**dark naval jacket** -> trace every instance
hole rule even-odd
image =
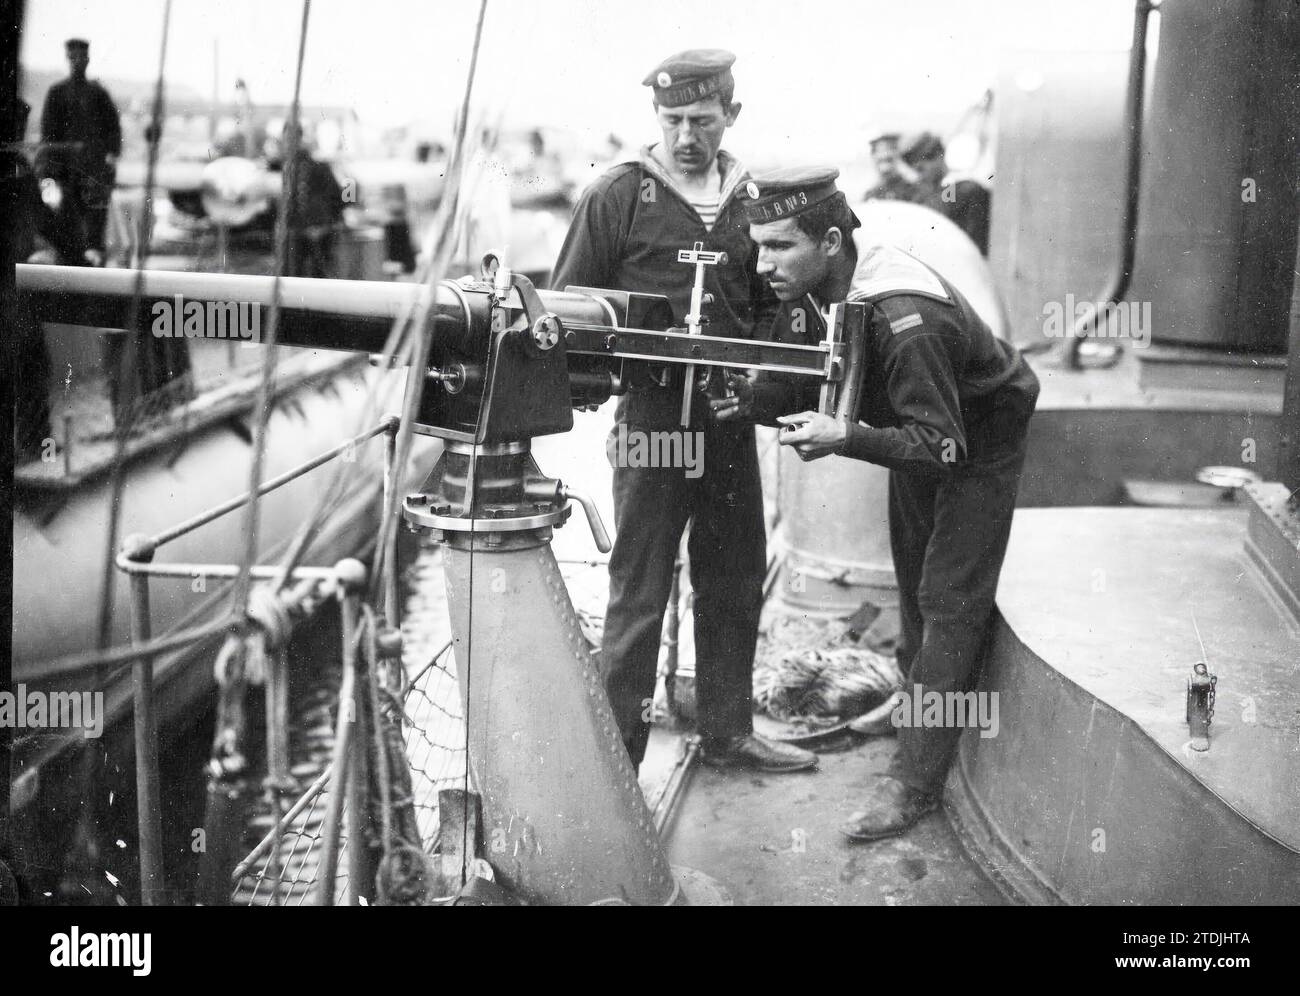
[[[868,347],[858,422],[850,424],[842,455],[910,473],[997,472],[1023,455],[1028,426],[1039,392],[1038,380],[1016,347],[995,337],[967,300],[948,281],[904,250],[885,246],[859,247],[860,256],[847,300],[865,302],[869,307]],[[816,302],[807,297],[784,304],[772,328],[778,341],[814,343],[824,336],[824,321]],[[787,378],[761,390],[759,414],[764,420],[815,405],[815,395]]]
[[[83,142],[84,146],[80,152],[64,149],[43,150],[38,158],[37,173],[61,179],[75,179],[83,175],[102,180],[112,175],[114,171],[105,161],[105,155],[120,155],[122,142],[118,111],[106,89],[94,80],[76,80],[70,78],[54,84],[48,89],[41,120],[41,138],[43,142]]]
[[[914,184],[895,174],[891,174],[869,189],[863,195],[862,200],[892,200],[912,202],[916,200],[917,194],[917,188]]]
[[[735,193],[749,175],[738,159],[719,151],[716,167],[721,171],[720,208],[710,231],[646,148],[638,160],[622,163],[609,170],[586,191],[578,205],[549,283],[552,289],[582,286],[666,295],[679,326],[689,311],[695,265],[677,262],[677,252],[703,242],[703,250],[727,252],[727,263],[705,267],[704,291],[714,299],[702,309],[709,319],[704,334],[730,338],[762,338],[779,304],[766,283],[756,274],[757,250],[748,235],[748,225]],[[618,420],[658,427],[675,425],[680,415],[682,374],[676,371],[666,387],[634,388],[619,401]],[[697,420],[708,408],[701,400],[692,407]]]
[[[991,192],[980,183],[970,180],[958,180],[950,185],[946,184],[933,191],[918,187],[914,189],[913,202],[932,208],[950,219],[967,234],[976,245],[983,256],[988,257],[991,213]]]

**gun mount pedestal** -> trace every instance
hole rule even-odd
[[[599,670],[583,637],[576,614],[550,546],[551,530],[569,518],[568,500],[582,500],[558,481],[542,477],[525,441],[478,445],[451,441],[420,493],[406,497],[403,515],[414,528],[431,530],[444,544],[444,567],[458,676],[468,733],[468,758],[484,807],[484,846],[501,882],[532,903],[667,905],[680,896],[606,697]],[[600,546],[609,549],[598,517],[592,523]]]
[[[484,845],[499,879],[529,902],[584,904],[610,901],[641,905],[667,905],[677,896],[671,871],[606,697],[598,668],[589,651],[549,543],[536,532],[520,532],[494,547],[484,547],[482,534],[462,533],[446,542],[444,563],[458,674],[468,731],[470,765],[484,804]]]

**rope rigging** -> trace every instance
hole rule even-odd
[[[249,491],[255,495],[247,510],[246,542],[240,575],[234,590],[234,609],[247,613],[252,567],[257,557],[259,526],[260,498],[257,494],[261,481],[277,361],[277,344],[281,299],[281,283],[284,273],[289,237],[288,229],[292,206],[297,194],[297,152],[301,140],[300,109],[302,74],[305,57],[311,0],[303,0],[302,14],[291,107],[285,127],[287,141],[282,173],[282,186],[277,211],[275,234],[275,257],[270,309],[263,347],[263,371],[256,408],[257,418],[253,439],[253,451],[249,474]]]
[[[135,411],[138,382],[136,374],[136,357],[139,341],[145,335],[140,325],[140,307],[143,295],[145,266],[150,253],[152,230],[152,209],[158,153],[162,133],[165,83],[165,67],[170,25],[171,0],[164,0],[164,7],[158,69],[147,136],[148,147],[144,192],[137,236],[138,258],[126,329],[125,348],[113,373],[119,392],[125,391],[124,402],[119,409],[122,413]],[[117,549],[126,468],[125,453],[132,426],[131,421],[124,417],[120,425],[116,425],[115,455],[110,482],[109,524],[101,580],[101,598],[98,628],[98,649],[103,650],[110,646],[114,604],[114,559]]]
[[[235,625],[217,657],[215,675],[219,689],[217,719],[208,771],[209,783],[205,831],[209,846],[201,869],[199,895],[205,903],[223,904],[229,895],[224,879],[237,829],[246,782],[246,760],[243,749],[245,695],[249,684],[260,685],[266,682],[268,644],[275,649],[277,678],[284,678],[281,651],[287,641],[290,619],[290,601],[279,594],[306,543],[297,538],[290,548],[274,589],[256,594],[251,579],[258,552],[262,476],[277,361],[277,339],[290,214],[297,191],[296,176],[302,77],[312,0],[303,0],[292,100],[286,128],[286,150],[275,230],[275,257],[270,309],[263,346],[263,367],[257,402],[245,532],[246,544],[231,596]],[[275,690],[268,692],[268,757],[278,770],[282,765],[285,693],[277,679]],[[277,809],[284,809],[280,786],[287,778],[270,778],[267,789]],[[298,589],[304,600],[313,586]]]
[[[383,353],[408,366],[403,411],[392,445],[391,480],[386,481],[383,512],[370,573],[370,597],[345,596],[344,686],[339,699],[340,714],[357,709],[358,728],[368,726],[371,738],[353,740],[342,722],[335,740],[323,862],[317,902],[333,901],[332,868],[336,861],[347,776],[373,770],[377,779],[365,779],[379,793],[374,806],[378,814],[380,857],[376,871],[377,900],[382,903],[417,903],[425,897],[427,865],[414,815],[413,794],[398,717],[402,715],[399,699],[377,679],[382,643],[395,635],[378,623],[372,606],[384,602],[386,623],[396,623],[395,588],[384,583],[390,572],[401,499],[400,472],[407,466],[428,363],[436,287],[446,274],[456,243],[460,194],[463,188],[468,113],[486,11],[486,0],[482,0],[446,189],[435,225],[437,236],[418,281],[427,289],[414,305],[396,317]],[[276,592],[285,585],[342,488],[346,469],[340,465],[290,546],[270,590]],[[246,614],[258,623],[250,574],[257,547],[251,528],[243,568]],[[254,677],[263,637],[259,632],[247,644],[243,677]],[[277,281],[273,292],[271,330],[277,325],[283,242],[277,237]],[[304,36],[300,46],[293,121],[296,117],[307,14],[304,9]],[[262,453],[267,406],[262,405],[255,468]],[[268,383],[273,374],[273,361],[268,355],[262,398],[269,397]],[[278,603],[273,593],[261,613],[262,623]],[[378,381],[369,389],[365,407],[371,408],[380,387]],[[255,469],[251,491],[256,494],[261,470]],[[368,847],[368,840],[349,840],[349,847]],[[368,825],[354,813],[352,827]],[[281,202],[281,222],[290,193]],[[272,839],[270,852],[275,855],[279,841]],[[400,653],[400,637],[389,646]],[[255,508],[250,505],[250,522],[255,522]],[[464,665],[468,681],[469,650]],[[273,333],[268,335],[267,345],[274,345]]]

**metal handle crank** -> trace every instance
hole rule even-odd
[[[612,548],[612,543],[606,530],[598,510],[592,498],[586,494],[562,485],[559,490],[560,495],[566,500],[577,501],[582,507],[585,513],[598,550],[602,553],[609,553]]]

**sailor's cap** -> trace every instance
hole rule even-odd
[[[890,145],[896,147],[898,146],[901,138],[900,134],[896,132],[886,132],[877,135],[869,140],[869,147],[874,150],[879,145]]]
[[[89,50],[89,42],[85,39],[73,37],[65,40],[65,49],[78,49]]]
[[[749,224],[763,224],[797,215],[836,195],[838,191],[835,183],[840,171],[833,167],[793,167],[775,170],[755,177],[740,185],[744,198],[743,205]]]
[[[670,107],[682,106],[717,94],[735,85],[731,69],[737,57],[732,53],[722,49],[693,49],[677,53],[664,60],[643,79],[642,84],[653,87],[656,100],[660,106]]]
[[[931,132],[924,131],[908,136],[902,142],[900,147],[901,157],[910,165],[914,165],[924,160],[943,155],[945,151],[943,143],[940,138]]]

